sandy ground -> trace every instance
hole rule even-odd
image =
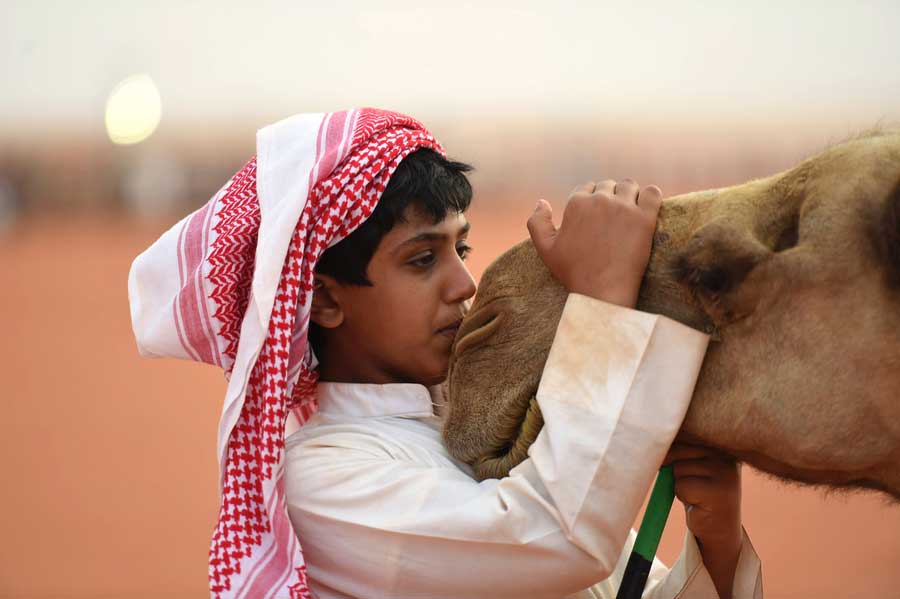
[[[2,396],[0,533],[0,597],[206,597],[206,551],[216,512],[215,428],[225,381],[215,368],[167,360],[148,360],[138,357],[131,334],[125,281],[130,261],[166,227],[116,221],[27,222],[0,238],[0,373],[7,387]],[[784,486],[745,469],[744,522],[764,563],[766,596],[771,599],[814,598],[900,597],[900,508],[875,495],[825,496],[821,491]],[[474,222],[472,268],[478,275],[495,255],[525,235],[523,224],[531,207],[526,205],[497,214],[476,210],[469,217]],[[669,562],[677,555],[684,529],[681,507],[675,507],[660,554]]]

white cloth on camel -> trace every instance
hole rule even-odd
[[[289,516],[305,550],[312,590],[320,599],[375,598],[605,598],[614,598],[634,540],[633,523],[664,456],[684,417],[709,338],[673,320],[570,294],[537,393],[545,424],[527,458],[505,478],[476,482],[468,466],[452,458],[441,443],[440,420],[432,403],[439,396],[420,385],[370,385],[318,383],[319,411],[286,442],[285,482]],[[680,557],[670,571],[656,559],[644,597],[714,599],[718,597],[693,536],[688,534]],[[762,599],[761,564],[745,533],[733,589],[734,599]]]

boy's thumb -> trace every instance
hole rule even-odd
[[[556,237],[557,230],[553,222],[552,208],[546,200],[540,199],[537,204],[533,213],[526,223],[533,243],[539,254],[542,258],[552,247]]]

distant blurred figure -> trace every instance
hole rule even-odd
[[[132,214],[141,219],[153,219],[181,212],[187,189],[187,172],[181,161],[158,153],[139,155],[127,169],[122,180],[122,196],[125,207]]]
[[[21,214],[22,210],[22,200],[21,196],[9,178],[0,173],[0,234],[4,234],[11,230]]]

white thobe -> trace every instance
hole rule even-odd
[[[475,481],[468,466],[452,458],[441,443],[441,419],[435,415],[433,398],[426,387],[413,384],[384,385],[319,383],[319,412],[286,441],[285,488],[290,517],[304,551],[313,592],[321,599],[504,598],[614,598],[635,538],[631,526],[686,411],[709,338],[668,318],[616,306],[570,293],[536,394],[545,422],[526,459],[502,479]],[[644,597],[718,598],[693,536],[688,533],[681,556],[670,571],[656,559]],[[734,599],[761,599],[761,564],[745,533],[733,588]]]

